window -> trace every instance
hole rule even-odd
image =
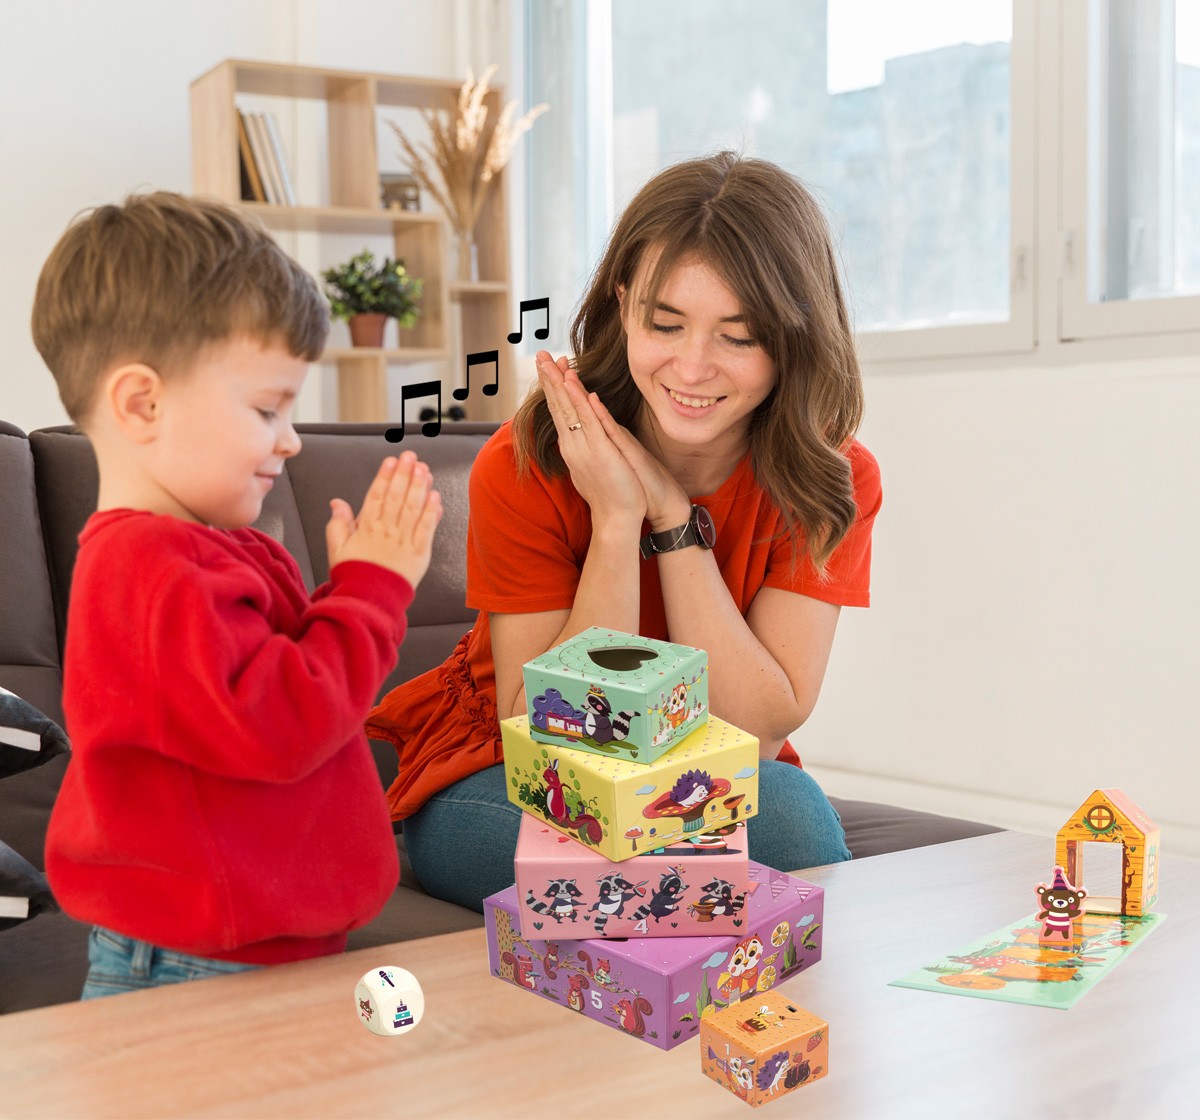
[[[549,0],[527,0],[529,101],[571,102],[559,121],[575,125],[574,139],[544,130],[530,145],[531,214],[571,214],[572,246],[544,222],[533,228],[531,260],[552,259],[555,276],[536,277],[565,296],[551,304],[572,306],[617,214],[648,177],[672,163],[726,147],[775,161],[797,174],[823,203],[841,252],[852,312],[859,332],[889,333],[888,349],[909,352],[929,344],[966,350],[1032,346],[1030,291],[1014,278],[1013,260],[1029,251],[1031,207],[1012,207],[1014,174],[1028,176],[1030,160],[1013,154],[1012,6],[1009,0],[983,0],[973,4],[920,0],[921,13],[887,0],[763,0],[739,4],[721,0],[613,0],[581,6]],[[603,161],[602,169],[581,159],[584,146]]]
[[[554,337],[562,337],[616,215],[645,179],[670,163],[726,147],[773,160],[796,173],[822,202],[838,244],[861,351],[868,361],[1030,352],[1066,339],[1195,330],[1200,318],[1200,206],[1188,202],[1200,196],[1200,0],[914,0],[903,6],[891,0],[596,0],[524,0],[526,99],[555,107],[527,146],[529,289],[551,294]]]
[[[1068,338],[1194,329],[1200,306],[1200,98],[1200,0],[1088,0],[1067,5],[1064,27],[1064,233],[1068,267],[1064,287],[1064,330]]]

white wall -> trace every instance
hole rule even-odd
[[[884,500],[875,535],[873,606],[868,611],[844,610],[821,703],[798,738],[802,756],[828,791],[1053,833],[1095,787],[1120,786],[1164,827],[1164,849],[1200,856],[1200,830],[1191,814],[1200,745],[1200,527],[1200,356],[1061,365],[1061,346],[1056,363],[926,374],[867,368],[868,417],[862,438],[882,462]]]
[[[4,268],[0,270],[0,417],[27,429],[66,421],[52,381],[30,340],[29,318],[37,275],[47,254],[76,211],[115,200],[136,189],[191,190],[188,83],[224,58],[236,57],[435,76],[452,76],[462,71],[455,54],[455,4],[434,5],[410,0],[108,0],[63,0],[42,4],[0,1],[0,242],[4,249]],[[320,384],[317,397],[306,395],[307,419],[322,419]]]

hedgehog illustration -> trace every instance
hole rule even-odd
[[[790,1064],[790,1056],[788,1051],[781,1051],[766,1060],[757,1074],[756,1084],[759,1089],[772,1095],[783,1082]]]
[[[670,798],[676,804],[683,807],[692,807],[703,801],[708,797],[713,785],[713,780],[707,772],[700,770],[689,770],[680,776],[673,786],[670,792]]]

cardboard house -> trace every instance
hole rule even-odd
[[[1084,911],[1139,917],[1152,911],[1158,892],[1158,859],[1160,839],[1159,827],[1121,789],[1096,789],[1057,832],[1055,864],[1064,869],[1068,880],[1077,886],[1087,887],[1084,874],[1084,845],[1090,843],[1118,843],[1122,849],[1120,897],[1106,896],[1090,891],[1084,903]]]

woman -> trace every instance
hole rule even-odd
[[[871,525],[881,500],[878,467],[854,437],[862,412],[862,385],[827,228],[817,205],[795,179],[772,164],[724,153],[666,169],[641,189],[619,221],[572,326],[573,361],[538,353],[538,387],[481,451],[471,475],[467,602],[479,619],[444,665],[390,692],[368,720],[368,733],[397,745],[401,767],[389,794],[415,872],[427,892],[479,910],[483,897],[510,884],[520,811],[506,799],[498,720],[526,711],[521,671],[523,663],[594,624],[708,650],[710,711],[760,739],[760,812],[747,826],[751,858],[786,871],[850,858],[838,817],[817,785],[800,767],[786,736],[805,721],[817,700],[841,606],[868,604]]]

